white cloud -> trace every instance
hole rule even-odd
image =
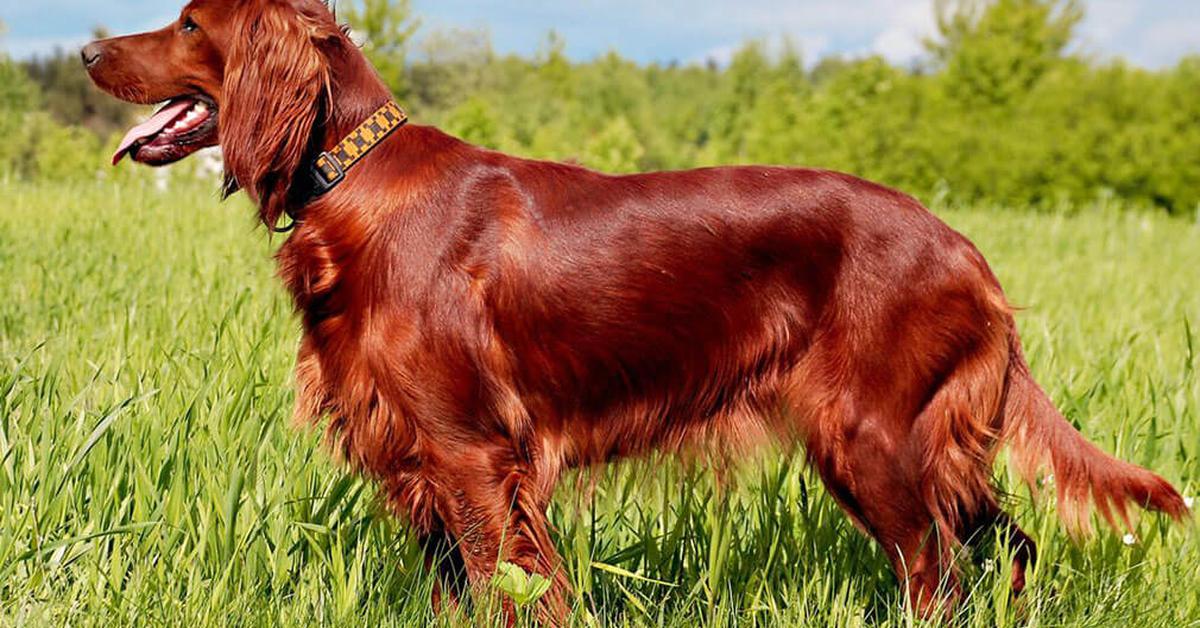
[[[1195,18],[1158,23],[1143,32],[1138,43],[1138,50],[1129,52],[1128,56],[1136,63],[1153,67],[1159,67],[1173,64],[1181,54],[1200,54],[1200,18]]]
[[[898,63],[909,62],[923,53],[921,39],[934,31],[932,0],[861,0],[854,2],[833,3],[822,0],[793,0],[789,2],[774,0],[742,0],[736,4],[727,0],[690,1],[673,0],[645,3],[618,0],[619,9],[634,19],[656,22],[664,29],[683,29],[700,32],[721,32],[726,42],[702,53],[699,58],[727,61],[746,38],[766,38],[772,40],[786,36],[801,44],[806,62],[814,63],[823,55],[835,52],[854,55],[876,53]],[[688,15],[687,22],[679,22],[679,15]]]
[[[1140,7],[1137,3],[1126,0],[1091,0],[1086,6],[1087,18],[1080,28],[1080,36],[1084,45],[1098,45],[1102,47],[1110,45],[1130,28],[1138,17]]]
[[[881,33],[874,38],[872,50],[894,63],[909,64],[926,53],[923,40],[933,35],[937,29],[931,0],[918,0],[900,3],[896,13]]]
[[[1086,5],[1087,15],[1079,30],[1079,35],[1073,50],[1104,59],[1121,56],[1136,64],[1148,67],[1163,67],[1175,63],[1182,55],[1200,53],[1200,2],[1174,2],[1170,0],[1089,0]]]

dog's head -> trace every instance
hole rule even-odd
[[[191,0],[174,23],[157,31],[93,42],[82,49],[82,59],[92,80],[101,88],[120,99],[139,104],[166,103],[157,114],[128,132],[114,156],[114,164],[126,155],[139,162],[157,167],[178,161],[204,147],[221,144],[229,177],[261,202],[284,196],[310,148],[310,142],[330,92],[329,56],[354,47],[322,0]]]

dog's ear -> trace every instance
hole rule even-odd
[[[274,227],[287,206],[290,191],[298,173],[305,171],[310,141],[326,107],[330,87],[329,64],[319,48],[320,41],[337,35],[320,16],[305,13],[289,0],[262,0],[242,4],[237,32],[227,57],[220,120],[220,140],[226,164],[226,193],[241,187],[260,207],[260,217],[268,227]],[[304,186],[306,178],[301,176],[299,184]]]

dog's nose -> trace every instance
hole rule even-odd
[[[100,60],[103,55],[103,48],[98,42],[92,42],[81,49],[81,57],[85,67],[92,67]]]

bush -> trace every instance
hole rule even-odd
[[[638,65],[612,52],[590,62],[571,62],[562,39],[553,33],[534,59],[495,55],[486,33],[470,32],[426,39],[422,55],[407,54],[414,25],[406,4],[371,0],[367,10],[349,12],[359,32],[380,39],[367,48],[416,120],[439,125],[470,142],[531,157],[575,160],[611,173],[732,163],[802,165],[847,171],[931,199],[1047,208],[1105,197],[1191,215],[1200,201],[1200,56],[1182,60],[1176,67],[1153,72],[1118,62],[1102,63],[1066,52],[1083,11],[1075,0],[944,0],[937,2],[940,32],[924,65],[900,69],[877,57],[857,59],[827,58],[808,71],[794,48],[750,41],[728,65]],[[60,128],[37,110],[38,92],[12,63],[0,62],[0,172],[9,176],[58,178],[151,175],[106,170],[105,143],[77,130]],[[93,98],[78,85],[77,59],[54,59],[25,64],[41,83],[58,118],[80,109],[67,100]],[[188,176],[199,168],[189,162],[171,169],[173,176]],[[89,127],[106,134],[113,131],[91,120]]]

